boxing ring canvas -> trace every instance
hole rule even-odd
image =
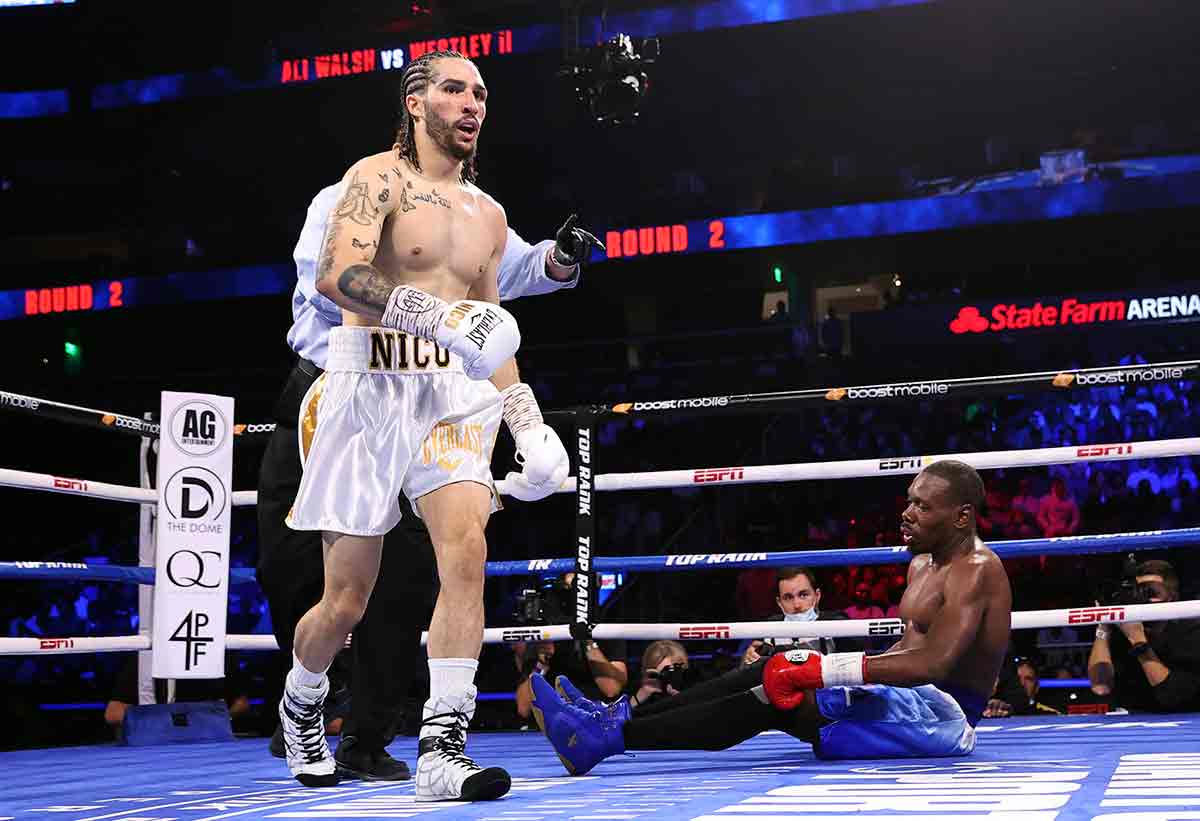
[[[508,766],[514,778],[512,792],[497,802],[415,804],[412,782],[346,782],[332,789],[305,789],[294,782],[282,761],[269,757],[266,738],[147,748],[103,746],[9,752],[0,757],[0,821],[215,821],[219,819],[381,819],[422,817],[511,821],[607,821],[681,819],[708,821],[814,821],[906,819],[910,821],[1170,821],[1200,818],[1200,715],[1144,715],[1035,717],[983,720],[975,754],[955,759],[824,762],[814,759],[809,746],[781,733],[767,733],[724,752],[645,752],[604,761],[585,777],[567,777],[547,741],[536,732],[473,734],[468,749],[479,760]],[[389,751],[412,764],[416,739],[401,737]]]

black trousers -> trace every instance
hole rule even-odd
[[[351,693],[351,707],[342,727],[343,736],[356,736],[360,750],[381,750],[391,742],[419,662],[424,658],[420,645],[420,631],[428,625],[437,588],[435,555],[427,529],[401,496],[402,522],[385,537],[378,580],[362,620],[354,630],[348,660],[339,657],[334,666],[346,665]],[[257,512],[259,535],[258,581],[267,599],[275,635],[281,650],[279,659],[282,672],[291,668],[294,633],[299,620],[322,597],[324,573],[321,533],[293,530],[284,523],[299,487],[302,473],[297,430],[301,399],[322,371],[302,359],[293,369],[274,409],[276,428],[266,448],[259,475]]]

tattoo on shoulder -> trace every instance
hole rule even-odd
[[[394,286],[385,280],[378,270],[369,264],[361,263],[349,266],[339,277],[338,286],[342,293],[370,313],[382,315]]]
[[[369,226],[379,217],[379,210],[371,201],[368,184],[359,180],[358,172],[356,171],[342,198],[337,205],[334,214],[334,219],[348,219],[361,225]]]
[[[415,209],[416,206],[412,204],[408,197],[408,188],[404,186],[401,190],[399,205],[401,213],[406,213]],[[411,183],[409,183],[409,187],[411,187]]]

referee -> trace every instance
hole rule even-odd
[[[259,533],[258,581],[268,601],[274,633],[280,647],[280,676],[291,666],[294,631],[299,620],[322,596],[324,575],[321,533],[292,530],[284,523],[301,482],[298,430],[301,399],[322,372],[328,353],[328,331],[342,322],[341,309],[315,290],[316,266],[328,217],[335,205],[340,185],[325,187],[311,202],[294,254],[299,279],[292,297],[293,324],[286,339],[298,358],[272,411],[276,427],[266,448],[259,475],[257,512]],[[436,587],[436,565],[429,533],[401,494],[399,501],[403,519],[385,538],[378,580],[363,617],[353,632],[349,652],[340,654],[329,674],[353,689],[335,757],[342,774],[366,780],[396,781],[410,778],[408,766],[384,750],[394,737],[401,710],[420,657],[420,632],[428,622]],[[530,246],[510,228],[498,273],[500,298],[506,300],[574,287],[592,245],[604,249],[592,234],[576,226],[572,215],[554,237]],[[278,727],[270,745],[273,756],[285,755]]]

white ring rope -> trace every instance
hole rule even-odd
[[[658,640],[742,640],[769,637],[808,638],[897,637],[903,634],[903,624],[898,618],[824,621],[798,623],[781,621],[684,623],[617,623],[597,625],[593,630],[593,639]],[[1050,627],[1086,627],[1100,623],[1151,622],[1200,617],[1200,599],[1178,602],[1132,605],[1113,605],[1014,612],[1011,621],[1012,629],[1036,629]],[[27,638],[0,638],[0,655],[57,654],[143,650],[150,649],[149,637],[129,636],[125,637]],[[520,641],[572,641],[569,624],[522,627],[489,628],[484,631],[484,644],[509,643]],[[226,637],[226,650],[278,650],[274,636],[267,634],[231,634]],[[422,633],[422,644],[426,643],[428,634]]]
[[[684,469],[680,470],[602,474],[594,477],[594,489],[600,491],[679,488],[725,484],[766,483],[808,480],[824,480],[914,474],[930,463],[945,459],[957,459],[980,469],[1044,466],[1085,462],[1178,457],[1200,454],[1200,437],[1100,445],[1065,446],[1049,448],[865,459],[774,465]],[[0,468],[0,485],[137,503],[157,503],[157,491],[79,479]],[[257,503],[257,491],[237,491],[232,494],[234,506],[249,506]],[[556,493],[575,492],[575,477],[568,477]],[[509,495],[506,480],[496,480],[497,489],[503,495]]]

